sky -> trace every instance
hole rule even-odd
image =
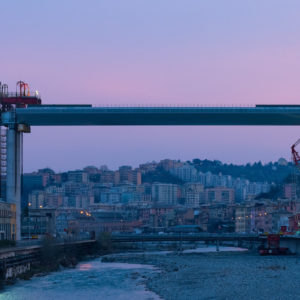
[[[193,105],[198,104],[229,105],[280,104],[298,104],[300,100],[300,35],[299,0],[141,0],[0,0],[0,15],[1,38],[0,43],[0,81],[7,83],[13,92],[18,79],[28,82],[31,87],[39,91],[45,104],[142,105]],[[28,172],[44,167],[50,167],[57,171],[81,168],[88,165],[107,165],[114,170],[121,165],[137,166],[141,163],[166,158],[188,160],[195,158],[217,159],[224,162],[243,163],[258,161],[267,162],[276,160],[280,157],[290,158],[290,147],[300,136],[300,130],[296,127],[221,127],[214,126],[152,127],[32,127],[32,133],[24,135],[24,171]]]

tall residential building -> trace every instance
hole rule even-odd
[[[185,183],[184,189],[185,205],[189,207],[199,207],[199,205],[204,203],[205,201],[204,192],[204,188],[203,184],[199,183],[187,183],[186,185]]]
[[[216,187],[214,188],[209,188],[205,189],[205,195],[206,203],[209,204],[222,203],[227,204],[231,204],[235,202],[235,198],[234,189],[223,187]]]
[[[253,206],[240,205],[242,206],[237,206],[235,210],[235,232],[240,233],[251,233],[252,228],[254,228],[255,224],[254,214],[254,210]]]
[[[120,179],[120,183],[132,183],[138,185],[142,184],[141,183],[141,174],[140,170],[137,169],[133,171],[131,166],[121,166],[119,169]]]
[[[119,184],[120,182],[120,175],[119,171],[113,172],[115,171],[105,170],[100,172],[100,183],[106,184],[108,183],[115,184]]]
[[[63,206],[69,208],[79,208],[86,209],[90,206],[94,204],[94,198],[93,196],[85,195],[73,195],[69,196],[65,196],[63,199]]]
[[[186,164],[180,167],[174,168],[173,167],[170,171],[171,174],[179,178],[183,181],[188,182],[193,182],[197,181],[198,177],[197,171],[193,166]]]
[[[162,168],[166,171],[169,171],[174,168],[178,168],[183,166],[183,163],[179,161],[167,159],[164,159],[159,162],[158,166]]]
[[[68,172],[68,181],[79,183],[84,183],[88,182],[88,173],[80,171],[72,171]]]
[[[174,184],[160,183],[154,183],[152,186],[152,200],[155,202],[163,204],[173,205],[177,204],[178,192],[178,186]]]
[[[250,182],[248,186],[248,195],[250,195],[254,196],[258,195],[262,193],[265,193],[269,192],[270,188],[270,185],[266,183],[256,182]]]

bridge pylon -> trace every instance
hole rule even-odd
[[[17,89],[15,93],[10,93],[6,84],[2,85],[0,81],[0,113],[1,111],[0,126],[7,126],[5,139],[6,147],[6,157],[5,172],[2,177],[2,169],[1,170],[1,179],[6,180],[5,188],[0,190],[0,197],[4,199],[4,197],[6,202],[15,204],[16,208],[16,223],[15,234],[16,240],[21,240],[21,181],[23,170],[23,132],[30,132],[30,126],[21,122],[17,122],[16,109],[20,108],[25,109],[30,105],[41,105],[41,100],[37,92],[33,93],[30,92],[28,84],[22,81],[18,81],[17,85]],[[2,162],[4,155],[3,151],[0,151],[0,168],[2,168]],[[7,118],[5,124],[5,113]],[[3,182],[1,181],[1,187],[3,186]]]
[[[14,203],[16,206],[16,239],[19,240],[21,239],[21,179],[23,168],[23,132],[18,131],[18,126],[13,126],[7,130],[7,148],[6,179],[6,201],[10,203]]]

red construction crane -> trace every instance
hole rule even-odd
[[[295,147],[300,143],[300,139],[298,139],[291,147],[292,159],[295,165],[300,169],[300,158],[299,154],[296,150]]]

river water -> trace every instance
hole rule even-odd
[[[151,266],[146,265],[119,263],[102,263],[100,258],[89,261],[78,264],[76,268],[72,269],[67,269],[44,276],[40,277],[34,277],[27,281],[20,280],[18,283],[7,288],[0,293],[0,300],[56,300],[60,299],[67,300],[87,300],[91,299],[120,300],[157,300],[161,298],[151,291],[147,291],[141,280],[141,276],[160,271]],[[207,247],[203,247],[182,251],[186,253],[216,252],[216,247],[211,246]],[[135,253],[134,255],[156,254],[165,255],[173,251],[158,251],[156,252],[145,252]],[[220,251],[245,251],[246,249],[233,247],[220,247]],[[127,254],[132,257],[132,252]]]
[[[116,263],[102,263],[100,258],[92,261],[81,263],[74,269],[68,269],[41,277],[35,277],[28,281],[20,281],[16,284],[5,289],[0,295],[0,300],[56,300],[60,299],[67,300],[73,300],[82,299],[87,300],[91,299],[120,300],[153,300],[160,299],[156,294],[145,290],[145,287],[140,280],[136,279],[138,273],[142,275],[147,273],[157,271],[151,266],[134,264]]]

